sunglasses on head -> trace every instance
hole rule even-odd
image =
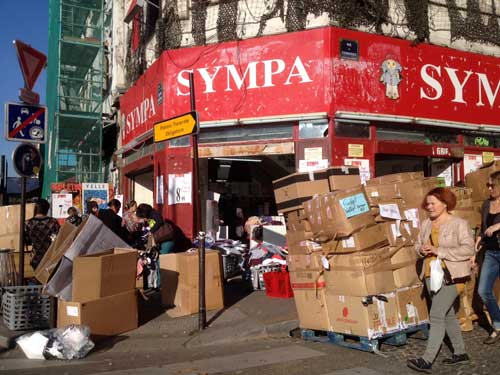
[[[487,188],[493,188],[497,185],[492,183],[488,183],[486,184]]]

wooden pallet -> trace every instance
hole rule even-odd
[[[424,339],[428,339],[428,324],[422,324],[417,326],[408,328],[371,339],[363,336],[359,336],[327,331],[317,331],[305,329],[302,330],[302,338],[307,341],[324,342],[368,352],[377,352],[381,343],[396,346],[406,345],[408,337],[415,335],[414,338]]]

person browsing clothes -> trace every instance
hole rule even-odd
[[[447,333],[453,347],[453,354],[451,358],[444,359],[443,363],[453,365],[468,362],[469,358],[466,352],[459,323],[453,306],[455,301],[464,288],[465,282],[470,278],[471,270],[471,259],[474,255],[474,240],[468,222],[449,213],[456,207],[456,197],[450,189],[444,188],[435,188],[428,192],[422,206],[428,213],[429,218],[422,222],[420,232],[414,248],[421,259],[418,264],[422,266],[420,278],[424,280],[432,301],[430,312],[430,330],[425,352],[421,357],[407,361],[407,366],[416,371],[431,373],[432,365],[439,351],[444,338]],[[430,292],[431,260],[440,260],[445,275],[441,288],[436,292]]]
[[[481,269],[478,292],[486,307],[490,316],[492,325],[489,337],[482,341],[486,344],[493,344],[500,339],[500,311],[498,302],[493,293],[493,288],[500,274],[500,170],[490,175],[487,185],[491,197],[483,203],[481,212],[482,220],[480,237],[476,240],[476,250],[478,251],[482,248],[486,249],[484,260]]]

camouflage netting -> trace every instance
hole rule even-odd
[[[429,41],[431,32],[449,32],[451,42],[461,39],[467,41],[500,46],[500,12],[497,0],[346,0],[340,1],[326,0],[225,0],[213,1],[207,0],[191,0],[191,35],[196,45],[207,45],[207,33],[216,32],[218,42],[241,39],[247,37],[263,35],[268,23],[280,20],[288,32],[304,30],[311,16],[328,15],[330,24],[351,29],[363,29],[382,34],[406,38],[415,42]],[[156,54],[158,57],[162,50],[180,47],[183,36],[181,22],[178,15],[177,1],[163,0],[163,9],[156,25],[157,36]],[[144,47],[141,45],[134,55],[130,54],[131,35],[129,37],[127,65],[131,67],[127,75],[128,82],[142,73],[145,66]],[[258,25],[258,31],[252,35],[248,35],[246,27]],[[217,7],[215,12],[209,12],[208,7]],[[214,14],[217,19],[209,19],[209,14]],[[208,24],[212,29],[207,31]]]

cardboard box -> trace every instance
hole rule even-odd
[[[421,171],[417,172],[409,172],[392,174],[376,177],[366,181],[366,186],[378,185],[390,183],[397,183],[409,181],[414,180],[419,180],[424,178],[424,173]]]
[[[318,271],[318,272],[322,269],[322,265],[321,258],[323,255],[321,251],[317,251],[309,254],[304,254],[296,255],[290,254],[287,256],[287,260],[288,270],[291,272],[303,270],[312,271]]]
[[[16,205],[0,206],[0,221],[3,225],[0,225],[0,236],[11,234],[19,234],[20,230],[20,213],[21,205]],[[26,204],[25,215],[26,221],[34,216],[34,203]],[[16,249],[18,246],[16,244]]]
[[[301,255],[310,254],[314,252],[322,251],[322,245],[318,243],[311,240],[303,240],[305,241],[301,241],[289,246],[288,251],[289,255]]]
[[[375,223],[363,189],[356,188],[320,195],[304,203],[304,209],[308,220],[315,237],[325,241],[339,237],[349,236],[353,233],[363,228]]]
[[[388,246],[389,244],[383,229],[382,225],[375,224],[362,229],[363,230],[358,231],[347,237],[342,237],[337,240],[333,240],[323,244],[324,253],[332,254],[339,253],[349,253],[357,251],[367,250],[384,246]]]
[[[422,179],[405,181],[403,182],[394,182],[390,183],[369,185],[365,186],[365,190],[367,195],[367,198],[371,206],[375,206],[384,201],[396,199],[403,199],[406,205],[421,207],[420,206],[426,195],[430,190],[438,186],[438,182],[436,177],[429,177]]]
[[[117,335],[138,328],[137,290],[133,289],[126,292],[86,302],[78,302],[58,300],[58,306],[57,327],[61,328],[67,325],[74,324],[79,324],[89,326],[93,338],[98,338]]]
[[[95,254],[78,256],[74,259],[73,270],[72,295],[72,301],[77,302],[85,302],[101,298],[134,289],[136,285],[136,281],[137,263],[138,255],[136,250],[115,248]]]
[[[300,328],[307,329],[327,331],[331,331],[332,329],[328,312],[328,308],[326,304],[326,294],[324,288],[316,289],[300,289],[294,288],[294,299],[299,319]]]
[[[329,260],[330,266],[330,270],[325,270],[324,275],[327,285],[327,293],[337,295],[362,296],[373,295],[390,292],[395,290],[394,278],[392,270],[391,257],[391,250],[388,246],[376,249],[346,254],[333,255]]]
[[[398,220],[391,220],[379,224],[390,245],[391,246],[395,247],[403,245],[407,243],[409,244],[414,242],[412,238],[413,236],[411,232],[410,222],[405,222]]]
[[[198,252],[183,253],[160,255],[160,270],[162,303],[166,306],[171,306],[175,305],[175,309],[166,312],[172,316],[183,316],[199,312],[199,261]],[[211,250],[206,252],[205,267],[205,284],[206,310],[217,310],[224,308],[223,293],[223,284],[221,266],[221,257],[218,251]]]
[[[285,234],[286,243],[289,247],[302,241],[304,241],[309,240],[313,238],[313,233],[311,232],[299,231],[287,231],[286,236]]]
[[[298,173],[292,174],[277,180],[273,181],[273,186],[278,213],[285,213],[291,211],[297,210],[302,208],[302,204],[316,194],[327,193],[329,190],[328,177],[325,170],[312,172]]]
[[[333,331],[346,334],[367,337],[371,339],[399,330],[399,317],[395,292],[382,295],[386,298],[379,299],[374,296],[370,301],[365,297],[360,297],[340,295],[333,295],[327,292],[326,301],[328,308],[328,312]]]
[[[394,285],[399,288],[409,287],[420,283],[419,277],[417,273],[417,265],[418,257],[413,245],[409,246],[397,247],[391,250],[392,254],[390,259],[392,266],[394,277]]]
[[[4,248],[11,249],[15,252],[19,252],[19,233],[12,233],[10,234],[6,234],[0,235],[0,248]]]
[[[424,293],[425,293],[423,285],[419,285],[406,288],[398,289],[396,291],[396,295],[400,325],[402,329],[405,329],[414,326],[427,323],[429,322],[428,308]]]
[[[331,167],[326,170],[327,171],[329,186],[330,191],[342,190],[354,188],[359,188],[361,185],[361,181],[360,177],[359,168],[355,167],[344,166],[340,167]]]
[[[483,201],[489,198],[490,194],[486,184],[488,181],[490,175],[495,172],[500,170],[500,160],[497,160],[473,172],[469,173],[465,176],[465,181],[466,187],[472,189],[472,201]]]
[[[300,231],[311,232],[311,228],[309,223],[305,217],[305,213],[303,209],[299,210],[287,212],[286,218],[287,222],[286,223],[287,231]]]

